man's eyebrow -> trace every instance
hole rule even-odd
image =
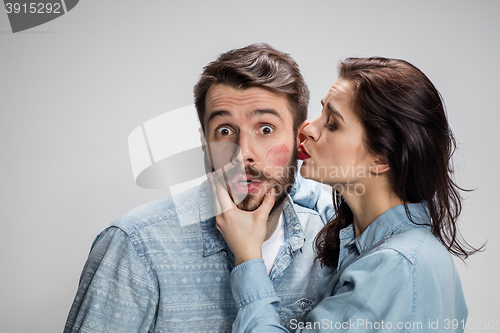
[[[208,125],[213,119],[214,118],[218,116],[227,116],[231,117],[232,116],[230,112],[228,111],[223,110],[219,110],[219,111],[212,112],[209,116],[207,122]]]
[[[344,123],[345,123],[345,121],[343,117],[340,112],[333,107],[330,103],[327,103],[327,106],[329,110],[340,118],[341,118]],[[322,106],[324,106],[324,102],[322,99],[321,102]]]
[[[263,109],[259,109],[252,111],[249,115],[249,117],[253,117],[267,114],[271,114],[277,117],[282,120],[284,120],[283,119],[277,110],[270,108],[267,108]],[[215,117],[220,116],[225,116],[232,117],[232,115],[229,111],[223,110],[218,110],[220,111],[215,111],[210,114],[207,121],[208,125]]]
[[[258,109],[254,111],[250,114],[251,117],[261,115],[270,114],[274,115],[279,118],[283,121],[283,119],[277,110],[271,108],[267,108],[265,109]]]

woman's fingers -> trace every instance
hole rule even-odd
[[[217,216],[235,207],[235,205],[230,196],[227,190],[224,172],[223,170],[217,170],[217,171],[210,173],[209,179],[211,183],[212,187],[212,192],[214,200],[214,203],[216,203],[216,210]]]
[[[209,172],[208,174],[207,172],[207,177],[211,185],[211,188],[214,205],[216,215],[220,215],[222,213],[222,209],[220,203],[218,199],[217,190],[217,182],[214,176],[214,172]]]
[[[216,186],[218,199],[221,205],[222,211],[222,212],[226,212],[231,209],[235,207],[235,205],[228,192],[226,184],[227,182],[227,178],[225,174],[223,169],[221,169],[217,171],[218,178],[217,187]]]
[[[267,221],[271,210],[275,201],[274,197],[276,192],[274,188],[266,194],[262,203],[259,208],[254,211],[245,211],[238,209],[231,199],[224,183],[220,174],[208,175],[214,189],[214,201],[216,201],[223,212],[216,217],[216,227],[221,233],[234,254],[236,265],[249,260],[262,257],[261,249],[267,233]]]
[[[259,208],[255,211],[256,218],[261,220],[265,220],[267,223],[267,220],[274,205],[275,201],[275,196],[276,192],[275,188],[273,188],[267,193],[266,193],[265,197],[262,203]]]

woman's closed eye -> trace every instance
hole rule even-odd
[[[337,129],[338,129],[338,123],[334,121],[335,122],[331,122],[330,119],[329,119],[327,123],[326,122],[325,126],[328,130],[333,131]]]

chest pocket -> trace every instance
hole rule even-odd
[[[290,320],[295,319],[299,322],[304,322],[305,319],[308,313],[312,310],[313,306],[313,301],[306,298],[301,298],[295,302],[285,307],[281,307],[279,312],[280,314],[280,324],[290,330]]]

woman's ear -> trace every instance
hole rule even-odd
[[[389,171],[390,170],[390,166],[388,161],[385,157],[381,156],[375,156],[374,160],[373,161],[370,166],[370,173],[377,174],[381,174]]]

